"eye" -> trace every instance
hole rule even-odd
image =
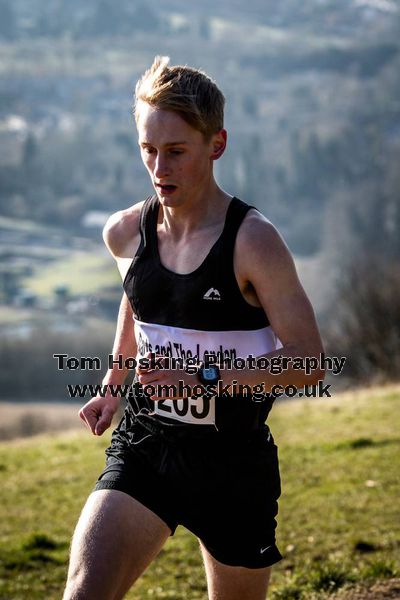
[[[181,150],[175,149],[177,150],[173,149],[169,152],[174,155],[178,155],[183,154],[183,151]]]
[[[142,148],[142,151],[146,154],[151,154],[155,152],[155,149],[151,147],[145,146],[147,147]]]

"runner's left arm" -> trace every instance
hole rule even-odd
[[[293,385],[297,387],[316,383],[324,378],[324,370],[320,365],[308,375],[302,370],[292,368],[290,358],[320,357],[323,350],[323,346],[312,306],[299,280],[293,259],[284,241],[273,225],[258,212],[253,211],[245,219],[238,233],[235,251],[235,271],[246,288],[251,289],[255,300],[264,310],[268,317],[271,327],[284,347],[264,355],[268,359],[281,356],[288,359],[288,368],[276,374],[264,369],[220,370],[223,384],[229,383],[234,379],[240,384],[255,386],[263,384],[265,392],[269,392],[274,385]]]

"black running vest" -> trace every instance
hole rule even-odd
[[[154,195],[145,201],[141,211],[140,224],[141,242],[123,282],[124,289],[133,309],[138,359],[149,352],[177,358],[196,357],[203,361],[205,353],[216,353],[219,359],[258,356],[275,350],[282,346],[271,327],[263,309],[252,306],[242,296],[235,276],[233,262],[234,247],[238,229],[251,206],[234,197],[229,204],[223,231],[200,266],[190,274],[177,274],[162,265],[158,250],[157,227],[159,201]],[[151,401],[146,395],[137,392],[141,388],[136,384],[136,392],[130,400],[136,416],[144,415],[170,426],[199,425],[221,429],[256,428],[262,426],[274,400],[268,394],[256,403],[250,396],[185,398],[176,400]]]

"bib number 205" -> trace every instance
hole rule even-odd
[[[215,402],[214,398],[198,397],[200,398],[186,398],[170,400],[162,400],[154,402],[154,412],[159,415],[183,422],[202,424],[215,424]]]

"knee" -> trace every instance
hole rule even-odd
[[[112,598],[107,596],[104,591],[98,589],[98,581],[97,583],[97,587],[95,582],[91,580],[90,574],[82,568],[78,568],[77,570],[69,572],[63,597],[63,600],[113,600]]]
[[[62,599],[63,600],[83,600],[84,596],[81,592],[78,585],[77,586],[75,581],[68,580],[66,585]]]
[[[90,596],[85,579],[80,573],[76,573],[74,574],[69,574],[66,585],[64,593],[62,600],[89,600]]]

